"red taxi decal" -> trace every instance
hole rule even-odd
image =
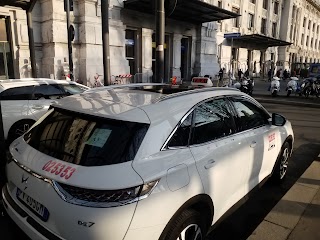
[[[69,179],[73,174],[76,170],[76,169],[72,167],[65,164],[60,163],[50,160],[43,166],[42,170],[46,171],[52,174],[54,174],[62,178]]]
[[[269,146],[268,151],[269,151],[273,148],[275,147],[275,133],[271,133],[273,134],[268,135]]]

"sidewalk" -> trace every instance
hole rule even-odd
[[[313,240],[320,240],[320,160],[320,153],[318,159],[313,162],[305,172],[269,213],[251,235],[247,240],[300,240],[304,239]]]

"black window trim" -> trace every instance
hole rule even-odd
[[[234,135],[237,134],[237,131],[235,118],[233,106],[232,104],[226,95],[222,95],[224,96],[217,96],[208,98],[203,100],[199,102],[195,105],[186,113],[173,130],[168,137],[161,148],[160,151],[173,150],[182,149],[191,147],[204,145],[211,144],[216,141],[219,141]],[[231,112],[232,122],[233,122],[233,126],[234,133],[223,137],[206,142],[198,144],[190,144],[191,138],[193,134],[194,124],[194,120],[195,116],[194,111],[198,106],[206,102],[213,100],[217,100],[218,99],[224,99],[226,102]],[[170,147],[168,145],[170,142],[172,137],[183,122],[189,115],[189,114],[193,114],[192,119],[191,129],[189,135],[188,143],[186,146],[182,146]]]

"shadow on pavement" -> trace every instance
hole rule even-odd
[[[304,144],[294,150],[290,161],[286,179],[281,186],[277,186],[269,182],[268,182],[260,189],[251,195],[248,201],[216,227],[214,231],[205,240],[215,240],[236,239],[238,240],[247,239],[267,215],[306,170],[317,157],[319,153],[320,144]]]

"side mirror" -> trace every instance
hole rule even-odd
[[[286,118],[283,116],[279,114],[275,113],[273,113],[272,116],[272,125],[279,126],[284,126],[286,122]]]

